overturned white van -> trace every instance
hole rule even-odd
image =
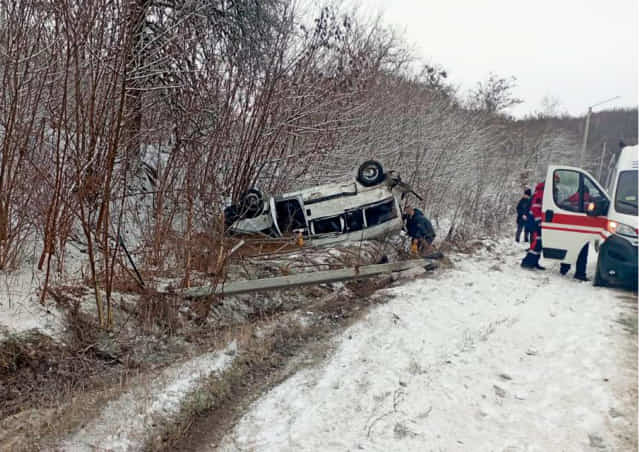
[[[543,256],[548,259],[555,259],[567,264],[575,264],[578,255],[584,246],[592,242],[599,255],[594,281],[594,285],[606,285],[616,283],[637,287],[638,273],[638,146],[626,146],[621,151],[616,165],[611,172],[609,189],[605,190],[589,173],[579,168],[564,166],[550,166],[547,173],[543,201],[543,215],[542,230]]]
[[[380,237],[402,228],[402,219],[399,202],[408,193],[416,193],[392,171],[385,173],[380,163],[372,160],[361,164],[355,181],[348,183],[333,183],[266,198],[257,189],[252,189],[245,193],[238,204],[225,208],[225,219],[228,231],[232,233],[249,234],[263,234],[276,237],[300,232],[316,246],[344,241],[357,241]]]

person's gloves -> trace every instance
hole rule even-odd
[[[410,249],[410,254],[413,255],[417,255],[418,253],[418,241],[414,239],[411,244]]]

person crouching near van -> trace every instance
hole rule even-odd
[[[405,221],[405,225],[407,233],[411,239],[411,254],[418,254],[424,256],[432,251],[432,243],[436,235],[431,223],[424,215],[420,209],[419,209],[408,206],[405,209],[403,217]]]
[[[522,197],[518,203],[516,208],[517,212],[517,221],[516,242],[520,242],[520,237],[523,230],[524,230],[524,242],[529,242],[529,233],[525,227],[526,222],[528,213],[530,209],[531,199],[531,191],[528,187],[527,189],[525,189]]]
[[[544,190],[544,181],[535,186],[535,191],[531,200],[531,205],[528,215],[526,227],[530,232],[530,246],[525,257],[520,265],[524,268],[538,269],[542,270],[546,269],[539,264],[540,254],[542,250],[541,224],[542,222],[542,202]]]

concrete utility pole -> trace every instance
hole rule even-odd
[[[578,162],[579,166],[582,167],[583,165],[583,161],[586,151],[588,136],[590,121],[590,119],[592,111],[592,107],[590,106],[587,113],[584,133],[580,156]]]
[[[602,176],[602,170],[603,162],[606,151],[607,145],[607,143],[606,138],[603,142],[603,147],[600,162],[598,174],[598,180],[602,185],[603,183],[601,178]]]
[[[187,298],[199,298],[214,295],[232,295],[262,291],[291,288],[301,286],[368,278],[373,276],[406,270],[421,266],[427,269],[435,267],[435,263],[424,258],[398,262],[382,264],[375,264],[331,270],[302,273],[278,277],[230,282],[223,285],[215,286],[193,287],[179,292]]]
[[[592,108],[614,100],[619,98],[621,96],[616,96],[609,99],[604,100],[597,103],[588,107],[588,110],[586,118],[585,128],[581,150],[578,162],[579,166],[584,166],[584,157],[586,153],[586,149],[587,145],[589,129],[591,115],[592,113]]]

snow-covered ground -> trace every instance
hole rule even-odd
[[[132,451],[143,450],[162,427],[163,422],[171,422],[179,414],[183,403],[199,386],[207,377],[224,372],[233,362],[237,347],[234,341],[221,351],[208,353],[188,361],[167,368],[157,377],[147,384],[140,384],[127,391],[119,398],[109,403],[98,418],[94,419],[55,449],[69,451]]]
[[[637,442],[637,333],[625,330],[624,319],[637,321],[637,295],[622,290],[598,288],[559,274],[557,263],[544,271],[530,271],[519,268],[523,245],[500,241],[495,251],[470,258],[454,257],[456,270],[444,272],[437,278],[422,279],[388,290],[395,297],[336,338],[336,351],[322,366],[301,371],[260,398],[225,439],[220,448],[226,451],[428,451],[535,451],[632,450]],[[589,275],[593,275],[594,255],[591,251]]]
[[[35,241],[30,243],[28,247],[31,251],[22,266],[18,270],[9,272],[0,271],[0,341],[10,335],[22,333],[31,330],[36,330],[57,340],[61,339],[66,328],[64,314],[56,305],[51,296],[46,297],[44,306],[40,304],[41,289],[45,279],[45,271],[36,269],[36,263],[41,249],[40,244]],[[58,284],[81,284],[82,279],[82,266],[86,255],[80,252],[78,246],[69,244],[67,248],[65,270],[64,274],[59,274],[56,270],[56,259],[53,260],[49,284],[50,288]]]
[[[39,301],[39,289],[43,275],[39,272],[26,268],[19,271],[8,273],[0,271],[0,341],[8,335],[35,329],[53,337],[59,337],[64,329],[62,313],[56,309],[53,302],[48,300],[46,305],[42,306]]]

